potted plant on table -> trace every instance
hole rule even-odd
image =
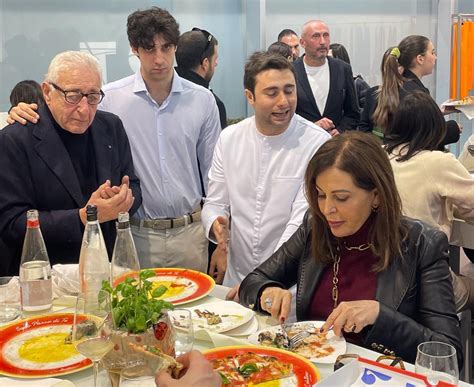
[[[115,331],[111,334],[114,347],[102,360],[103,366],[108,370],[113,384],[117,385],[122,370],[132,364],[143,364],[144,358],[131,348],[134,344],[151,346],[160,349],[164,354],[174,355],[174,331],[166,310],[173,309],[173,305],[166,301],[157,299],[166,292],[167,288],[162,285],[155,288],[149,278],[155,276],[155,272],[151,270],[143,270],[138,273],[138,278],[128,277],[114,288],[107,280],[103,282],[102,289],[110,294]],[[141,372],[145,373],[150,371],[145,367],[136,367],[137,377]]]

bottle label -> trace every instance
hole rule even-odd
[[[28,219],[27,222],[27,228],[39,228],[39,219]]]
[[[35,280],[24,281],[20,281],[21,291],[21,300],[22,306],[30,307],[47,305],[51,305],[52,301],[52,283],[51,278],[47,279]]]

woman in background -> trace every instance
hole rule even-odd
[[[34,103],[40,105],[44,103],[43,95],[40,84],[33,80],[25,80],[21,81],[15,85],[11,92],[10,97],[11,108],[17,106],[20,102],[24,102],[29,104]]]
[[[404,215],[421,220],[437,228],[450,237],[454,216],[474,224],[474,180],[464,166],[450,153],[438,151],[440,144],[445,137],[446,129],[446,123],[440,110],[431,97],[425,93],[417,91],[403,99],[393,118],[393,122],[385,136],[386,147],[394,172],[396,184],[402,201]],[[457,310],[474,307],[474,284],[472,279],[460,276],[453,277]]]
[[[393,117],[400,102],[408,95],[417,90],[429,95],[429,91],[423,84],[421,80],[423,77],[432,73],[436,62],[436,53],[433,44],[428,38],[418,35],[410,35],[402,40],[397,47],[392,48],[389,55],[384,55],[384,61],[382,67],[382,84],[379,89],[376,106],[372,116],[373,121],[375,125],[382,133],[386,132],[391,124]],[[457,142],[460,136],[460,128],[456,121],[451,120],[447,122],[447,128],[446,135],[439,145],[441,150],[445,145]],[[453,109],[442,112],[448,114],[454,112]]]

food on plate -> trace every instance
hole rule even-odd
[[[464,98],[463,99],[450,102],[450,105],[457,106],[461,106],[474,104],[474,96],[468,96]]]
[[[286,363],[273,356],[261,355],[249,351],[244,353],[226,357],[221,359],[215,359],[211,360],[211,364],[221,377],[223,386],[234,386],[251,385],[268,382],[288,377],[293,374],[293,364]]]
[[[148,345],[141,345],[129,342],[129,345],[132,350],[141,354],[142,354],[154,364],[153,366],[156,372],[165,371],[174,377],[177,378],[183,366],[182,364],[176,361],[176,359],[162,352],[160,348],[154,346]]]
[[[74,346],[65,342],[65,338],[69,335],[70,325],[57,325],[28,330],[9,340],[5,344],[2,350],[2,355],[7,362],[23,369],[32,370],[36,370],[49,369],[61,367],[66,367],[84,360],[84,357],[78,353]]]
[[[333,346],[328,343],[327,332],[321,333],[311,324],[307,325],[303,324],[291,326],[287,330],[290,339],[301,331],[306,331],[311,334],[303,340],[295,347],[290,349],[291,351],[303,356],[311,359],[324,357],[332,354],[335,350]],[[263,331],[258,336],[258,342],[263,345],[275,347],[284,349],[288,349],[288,344],[283,334],[278,331]]]
[[[286,337],[283,333],[277,332],[263,331],[265,332],[261,332],[258,336],[258,342],[263,345],[268,346],[270,346],[283,349],[288,349],[289,345],[288,341]]]
[[[184,293],[187,287],[192,285],[192,283],[188,283],[189,281],[185,282],[181,282],[169,280],[159,280],[155,281],[152,281],[152,285],[151,290],[152,292],[161,286],[167,287],[166,291],[157,299],[164,299],[168,298],[175,297]]]
[[[207,324],[210,325],[216,325],[222,322],[222,318],[217,314],[213,312],[211,312],[207,310],[202,311],[198,309],[193,310],[198,316],[200,318],[204,318],[207,320]]]

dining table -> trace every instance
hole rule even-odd
[[[218,347],[234,345],[248,345],[249,343],[246,337],[231,337],[224,334],[213,334],[207,335],[202,332],[195,339],[193,348],[202,351],[213,348]],[[188,308],[201,307],[211,303],[224,300],[229,288],[217,284],[210,293],[201,299],[179,306]],[[93,383],[92,367],[83,370],[65,375],[57,376],[53,377],[71,382],[77,387],[91,387]],[[51,313],[74,313],[75,296],[62,296],[54,300]],[[346,353],[355,354],[367,359],[376,360],[381,354],[363,347],[349,343],[347,342]],[[255,317],[258,323],[258,330],[264,329],[278,324],[278,322],[269,316],[257,313]],[[333,364],[316,364],[322,380],[323,380],[334,373]],[[135,382],[127,381],[121,384],[125,387],[130,386],[150,387],[156,385],[152,379]],[[99,387],[110,387],[111,384],[107,377],[105,369],[99,373]],[[414,371],[414,365],[405,363],[407,370]],[[465,387],[470,386],[474,386],[464,382],[459,382],[459,386]],[[9,384],[2,384],[2,377],[0,374],[0,387],[9,387]],[[21,380],[12,378],[12,380]]]

